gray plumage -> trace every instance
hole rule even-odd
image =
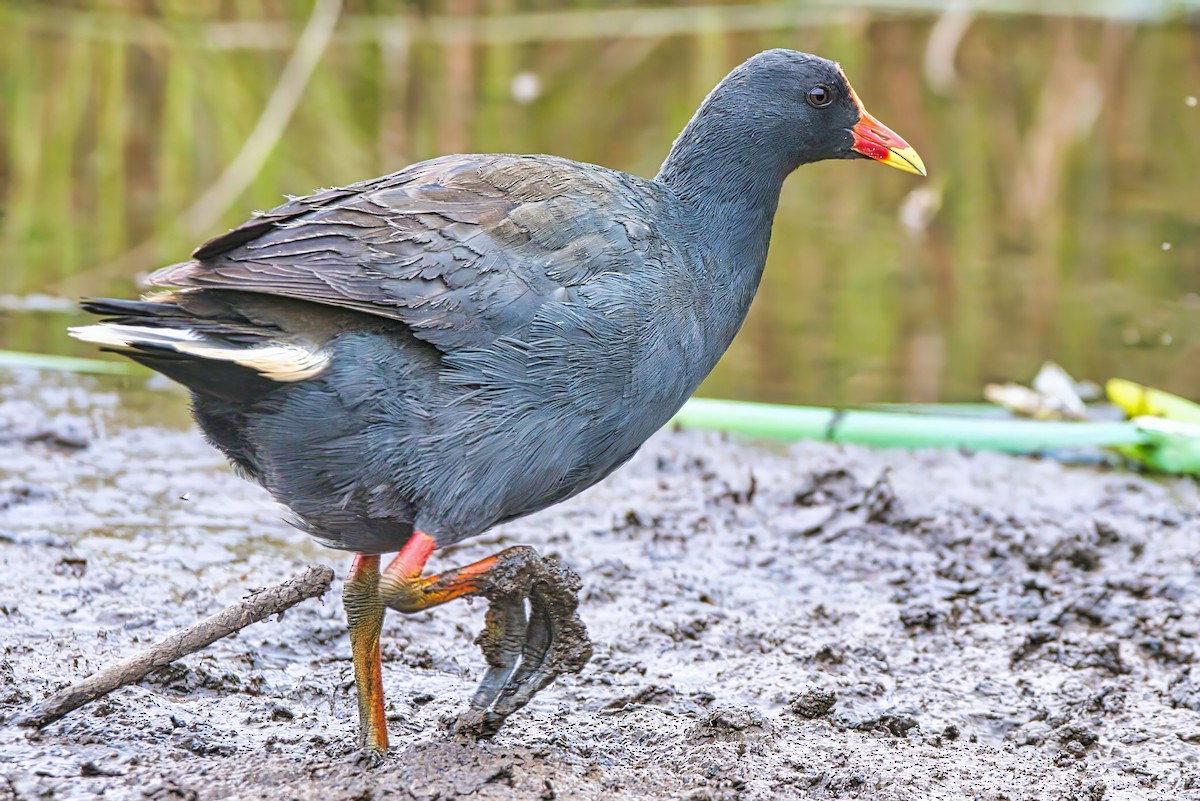
[[[91,335],[193,388],[196,418],[213,443],[296,514],[296,522],[329,546],[368,553],[397,550],[416,527],[446,545],[562,500],[608,476],[677,411],[726,350],[746,314],[761,277],[782,180],[802,162],[848,157],[859,109],[837,64],[791,51],[768,51],[741,65],[708,96],[653,181],[552,156],[456,155],[417,164],[388,176],[292,200],[199,247],[191,261],[155,272],[151,283],[180,289],[142,302],[92,301],[114,333]],[[155,328],[189,331],[204,344],[140,341],[137,331]],[[803,95],[814,83],[832,87],[837,101],[826,109],[807,106]]]

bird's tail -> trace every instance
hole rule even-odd
[[[103,350],[117,352],[168,376],[198,393],[223,400],[242,402],[257,398],[285,384],[306,379],[323,371],[329,358],[318,349],[287,339],[277,327],[241,316],[231,305],[213,300],[208,293],[176,293],[139,301],[100,298],[83,300],[81,308],[103,318],[99,323],[69,328],[70,336],[100,345]]]

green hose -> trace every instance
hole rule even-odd
[[[789,406],[691,398],[672,421],[683,427],[719,430],[750,436],[788,441],[808,439],[882,447],[917,448],[959,448],[1020,453],[1030,453],[1087,448],[1121,447],[1151,469],[1167,473],[1200,475],[1200,427],[1180,424],[1164,427],[1161,422],[1139,419],[1127,422],[1066,422],[1019,420]]]

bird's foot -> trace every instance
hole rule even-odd
[[[352,758],[355,764],[364,768],[371,769],[379,767],[385,761],[387,749],[374,746],[366,746],[359,749]]]
[[[576,573],[528,547],[513,547],[498,555],[496,564],[488,571],[480,593],[491,603],[485,618],[485,629],[475,640],[483,651],[489,667],[467,711],[452,726],[453,732],[468,734],[480,739],[493,737],[508,716],[528,703],[532,697],[561,674],[580,672],[593,654],[585,626],[576,612],[581,581]]]

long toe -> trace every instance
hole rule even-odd
[[[471,710],[487,710],[509,682],[522,656],[527,624],[524,599],[518,595],[503,595],[492,599],[485,620],[485,628],[475,640],[484,654],[489,667],[471,702]]]
[[[436,545],[434,538],[417,531],[378,579],[380,603],[406,613],[427,609],[460,597],[483,596],[489,603],[484,630],[476,640],[489,666],[467,712],[451,725],[453,730],[481,737],[494,735],[506,718],[562,673],[579,672],[592,656],[592,646],[577,610],[581,581],[576,573],[526,546],[517,546],[472,564],[428,577],[420,576]]]
[[[454,730],[483,738],[494,736],[509,715],[526,705],[538,692],[564,673],[580,672],[592,656],[592,646],[585,627],[577,612],[580,578],[572,571],[527,549],[522,549],[496,566],[484,594],[491,603],[487,627],[479,639],[491,667],[477,692],[470,709],[454,724]],[[524,609],[526,599],[529,603],[529,614],[526,622]],[[521,627],[519,640],[513,627],[519,623]],[[512,612],[514,605],[522,609],[519,616]],[[519,661],[514,668],[510,667],[519,653]]]

